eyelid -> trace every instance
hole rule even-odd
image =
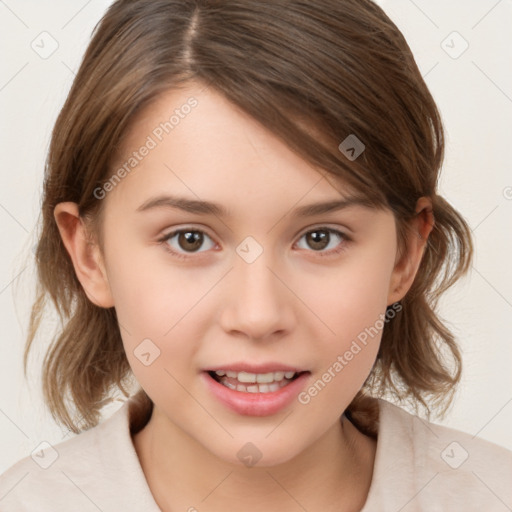
[[[297,240],[304,236],[304,235],[316,230],[323,230],[338,233],[347,240],[352,240],[352,235],[353,231],[349,228],[345,226],[341,226],[338,224],[334,224],[325,222],[323,223],[316,223],[312,225],[302,229],[298,231],[294,237]]]
[[[347,238],[351,236],[348,234],[352,231],[347,227],[338,225],[338,224],[335,225],[331,223],[317,223],[311,226],[300,230],[296,236],[302,236],[312,231],[323,229],[326,230],[338,232]]]
[[[209,229],[201,225],[186,224],[181,227],[175,227],[171,228],[159,237],[158,241],[161,241],[163,239],[167,239],[178,233],[187,231],[198,232],[207,235],[211,239],[217,243],[215,237],[210,233]]]

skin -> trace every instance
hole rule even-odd
[[[295,400],[279,413],[263,417],[245,416],[229,410],[210,393],[200,376],[203,369],[237,361],[260,363],[275,361],[311,371],[306,388],[319,379],[365,328],[373,326],[388,306],[404,297],[414,280],[433,221],[429,198],[419,199],[405,254],[398,254],[395,220],[390,211],[356,206],[304,219],[291,212],[299,206],[349,196],[349,187],[323,176],[260,125],[212,90],[191,82],[185,89],[168,91],[142,113],[127,134],[117,165],[121,164],[173,110],[193,96],[199,103],[105,198],[104,251],[88,242],[86,226],[74,202],[59,203],[54,216],[78,277],[89,299],[100,307],[116,307],[126,354],[136,378],[156,405],[148,425],[132,439],[154,499],[163,511],[187,510],[214,511],[238,509],[247,511],[358,510],[364,505],[371,482],[377,442],[358,431],[342,414],[372,370],[380,342],[380,332],[306,405]],[[227,208],[229,216],[201,215],[163,207],[137,213],[140,204],[163,193],[216,202]],[[203,243],[193,250],[176,236],[164,243],[157,240],[173,230],[186,228],[205,231]],[[253,263],[247,263],[235,250],[247,236],[252,236],[264,251]],[[146,367],[133,352],[148,337],[160,349],[160,356]],[[329,243],[319,247],[307,234],[312,228],[339,229],[349,240],[331,234]],[[261,451],[261,458],[254,467],[246,467],[236,455],[248,441]],[[166,245],[189,258],[181,259],[166,251]]]

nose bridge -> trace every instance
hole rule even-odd
[[[286,296],[286,289],[280,281],[274,274],[272,256],[272,250],[267,250],[252,237],[247,237],[236,249],[237,254],[234,261],[234,267],[231,273],[231,283],[229,297],[224,308],[223,315],[224,329],[243,332],[252,338],[263,338],[277,331],[288,329],[292,318],[290,298]]]

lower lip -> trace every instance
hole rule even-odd
[[[218,382],[206,372],[202,372],[202,377],[211,393],[221,402],[229,408],[239,414],[251,416],[267,416],[275,414],[289,405],[304,387],[310,373],[305,372],[285,386],[274,392],[260,393],[253,393],[236,391],[229,388]]]

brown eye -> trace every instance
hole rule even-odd
[[[200,248],[203,242],[203,237],[202,233],[195,231],[183,231],[178,233],[178,239],[177,237],[178,244],[181,248],[187,251],[195,251]]]
[[[207,250],[215,246],[215,245],[209,236],[204,231],[193,229],[183,229],[179,230],[176,230],[166,235],[158,241],[164,243],[168,251],[179,256],[185,255],[187,253],[192,254],[201,252],[205,252],[198,250],[205,245],[204,244],[207,239],[211,241],[211,246],[206,248]]]
[[[330,234],[325,230],[317,230],[309,232],[305,235],[308,245],[312,248],[316,250],[321,250],[326,248],[330,240]]]
[[[348,241],[348,238],[341,232],[337,230],[329,228],[316,228],[318,229],[311,230],[302,235],[301,239],[305,240],[307,247],[300,247],[303,248],[310,249],[323,255],[323,253],[335,253],[344,248],[344,242]],[[332,250],[325,251],[326,247]]]

